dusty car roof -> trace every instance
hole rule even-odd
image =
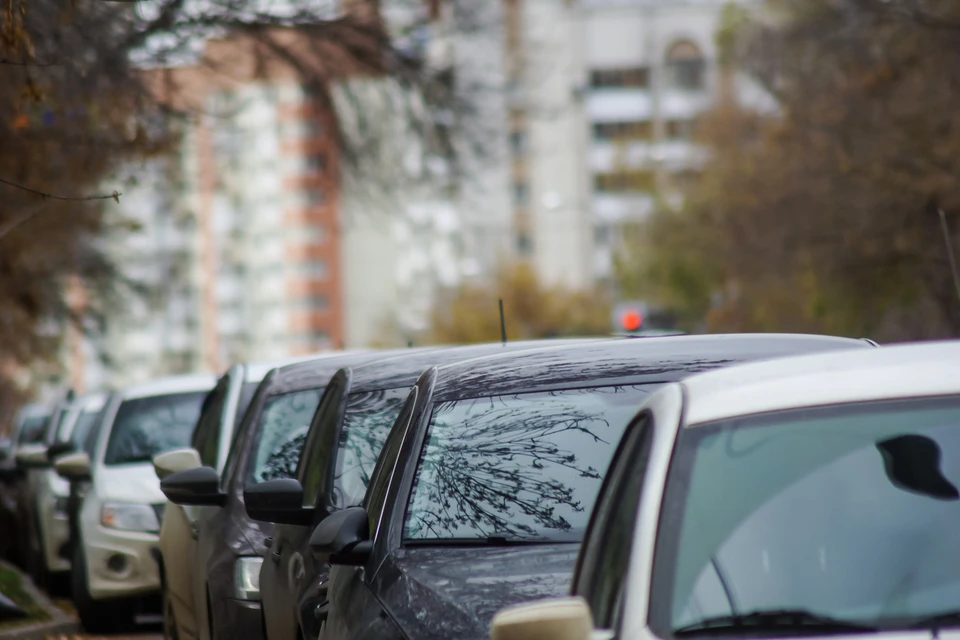
[[[297,356],[267,361],[250,362],[244,364],[244,382],[260,382],[271,370],[284,367],[293,364],[316,361],[331,358],[336,358],[366,353],[377,353],[373,351],[360,349],[362,350],[344,350],[323,352],[301,356]]]
[[[799,356],[767,362],[746,364],[689,378],[682,384],[686,401],[686,423],[691,425],[737,416],[777,410],[851,402],[899,398],[960,394],[960,341],[938,341],[921,343],[887,346],[877,349]]]
[[[520,341],[503,343],[489,343],[425,348],[417,353],[405,353],[394,357],[355,368],[352,373],[351,392],[360,392],[413,386],[424,371],[432,367],[445,365],[496,353],[503,354],[524,350],[541,348],[547,345],[558,347],[595,342],[621,341],[625,338],[570,338]]]
[[[121,391],[122,399],[129,399],[177,393],[201,391],[208,391],[216,385],[217,377],[210,373],[196,373],[191,374],[158,378],[132,385],[127,387]]]
[[[439,368],[435,396],[437,402],[496,394],[590,386],[602,381],[606,384],[653,382],[671,382],[695,373],[744,361],[839,349],[874,349],[869,342],[854,339],[800,334],[715,334],[633,338],[547,348],[519,353],[484,357]]]

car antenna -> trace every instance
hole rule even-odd
[[[507,341],[507,337],[505,323],[503,301],[500,297],[499,302],[500,325],[502,342],[505,345]]]
[[[960,276],[953,250],[949,228],[945,213],[942,208],[937,208],[946,245],[949,262],[951,268],[953,281],[957,292],[958,298],[960,298]]]

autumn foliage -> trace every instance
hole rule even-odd
[[[726,98],[700,125],[700,135],[712,158],[680,211],[662,210],[641,230],[631,252],[619,263],[626,286],[673,309],[690,329],[820,331],[892,340],[960,335],[960,294],[951,271],[948,243],[960,254],[960,123],[955,105],[960,104],[960,13],[955,2],[790,1],[769,3],[770,12],[739,23],[727,41],[726,60],[758,81],[777,104],[776,112],[756,113]]]
[[[459,344],[498,341],[501,337],[499,310],[499,299],[503,300],[506,331],[509,340],[535,339],[552,337],[605,335],[610,333],[611,309],[609,299],[602,292],[586,291],[575,291],[547,286],[540,282],[532,268],[522,262],[502,269],[491,283],[465,284],[439,299],[431,314],[430,328],[423,342],[435,344]]]

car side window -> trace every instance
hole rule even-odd
[[[205,466],[215,467],[219,445],[223,412],[230,385],[230,377],[226,374],[220,380],[215,388],[211,390],[205,401],[192,437],[192,445],[200,455],[201,463]]]
[[[315,506],[319,491],[322,475],[331,460],[335,443],[331,443],[323,437],[339,417],[343,386],[338,380],[329,384],[319,404],[307,436],[297,471],[297,476],[303,488],[304,506],[311,507]]]
[[[385,503],[394,469],[402,443],[406,435],[418,396],[418,388],[413,386],[385,442],[381,453],[372,474],[368,490],[363,504],[370,518],[369,531],[374,534]]]
[[[653,416],[648,410],[637,417],[627,431],[610,466],[595,507],[594,515],[582,547],[579,569],[574,585],[574,593],[584,597],[590,605],[596,626],[602,629],[610,629],[615,627],[634,537],[634,531],[653,433]]]

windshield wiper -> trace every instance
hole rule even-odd
[[[673,630],[674,636],[722,634],[729,632],[740,633],[744,631],[784,631],[814,635],[827,634],[837,632],[876,632],[878,628],[865,624],[840,620],[801,609],[783,609],[781,610],[764,610],[751,612],[740,615],[729,615],[707,618]]]
[[[960,610],[955,610],[924,617],[919,617],[911,620],[907,626],[910,628],[923,629],[929,629],[936,631],[942,628],[960,627]]]
[[[508,538],[500,536],[487,536],[489,537],[465,538],[432,538],[410,539],[404,541],[404,545],[409,546],[475,546],[479,547],[488,546],[496,547],[542,545],[547,544],[562,544],[562,541],[553,541],[545,539],[534,539]]]

